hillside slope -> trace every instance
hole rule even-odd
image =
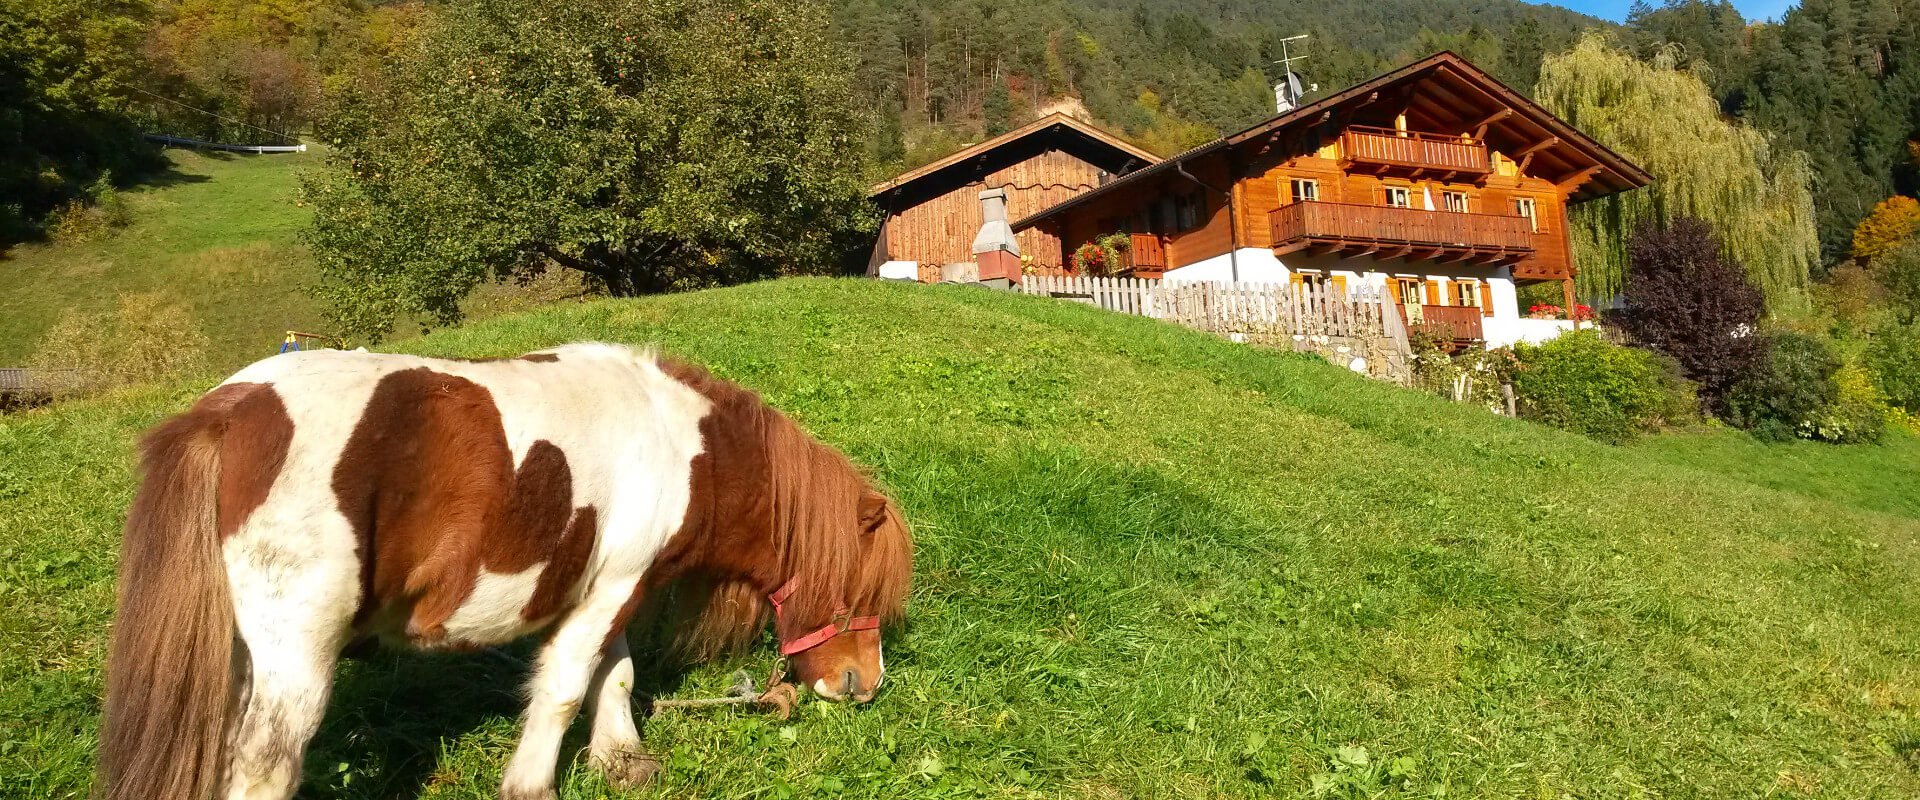
[[[189,305],[212,345],[211,361],[221,365],[239,365],[273,353],[287,329],[310,330],[320,322],[314,302],[304,291],[311,260],[297,240],[309,214],[296,205],[299,171],[320,166],[320,153],[250,156],[168,149],[169,170],[149,184],[125,193],[134,222],[98,241],[79,244],[24,244],[0,255],[0,366],[14,366],[30,355],[39,338],[67,308],[89,313],[112,310],[121,294],[155,292]]]
[[[916,527],[919,548],[909,624],[888,648],[889,688],[868,708],[805,706],[790,724],[733,712],[655,720],[646,735],[669,764],[660,796],[1199,797],[1209,796],[1696,797],[1754,796],[1903,797],[1919,795],[1920,614],[1920,443],[1902,437],[1883,448],[1755,448],[1718,436],[1695,448],[1612,448],[1366,381],[1314,359],[1254,350],[1160,324],[1074,305],[955,287],[802,279],[670,297],[569,306],[483,323],[403,344],[407,351],[454,355],[508,354],[580,338],[659,344],[757,389],[890,485]],[[188,403],[202,383],[0,418],[0,692],[0,797],[80,797],[85,790],[119,518],[130,495],[129,444],[140,429]],[[490,798],[516,731],[518,671],[494,658],[387,655],[347,665],[309,763],[306,797]],[[643,688],[686,696],[715,692],[734,666],[766,669],[767,651]],[[603,797],[597,776],[565,762],[562,797]],[[1686,455],[1720,450],[1740,463]]]

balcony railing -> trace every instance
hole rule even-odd
[[[1135,233],[1130,235],[1130,246],[1126,258],[1127,265],[1133,270],[1165,271],[1167,265],[1164,247],[1158,236],[1151,234]]]
[[[1286,205],[1269,213],[1273,247],[1294,250],[1319,245],[1351,255],[1397,249],[1396,256],[1425,258],[1478,258],[1487,263],[1521,258],[1534,252],[1533,236],[1529,221],[1524,217],[1421,210],[1404,208],[1309,201]]]
[[[1421,171],[1486,174],[1492,172],[1490,153],[1484,142],[1466,137],[1447,136],[1353,125],[1342,134],[1342,151],[1348,163]]]
[[[1429,334],[1447,342],[1470,342],[1484,339],[1481,309],[1476,307],[1421,305],[1417,314],[1410,307],[1402,305],[1400,311],[1409,331]]]

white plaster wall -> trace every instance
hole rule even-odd
[[[1546,320],[1519,318],[1503,319],[1489,318],[1483,321],[1483,332],[1488,348],[1509,346],[1521,341],[1537,344],[1545,342],[1573,329],[1573,322],[1569,320]]]
[[[1170,285],[1182,283],[1235,281],[1235,263],[1237,255],[1238,281],[1245,283],[1283,283],[1289,280],[1289,273],[1279,259],[1274,256],[1271,250],[1262,248],[1242,248],[1233,254],[1224,254],[1165,272],[1163,278]]]
[[[917,261],[908,261],[894,260],[883,263],[879,268],[877,276],[883,279],[896,280],[918,281],[918,271],[919,265]]]

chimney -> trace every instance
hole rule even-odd
[[[983,223],[970,248],[979,267],[979,282],[1003,288],[1020,282],[1022,269],[1019,248],[1007,219],[1006,190],[997,188],[983,191],[979,194],[982,210]]]

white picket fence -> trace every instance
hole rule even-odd
[[[1332,336],[1394,339],[1404,350],[1406,331],[1398,312],[1371,286],[1352,293],[1301,285],[1264,283],[1196,282],[1169,285],[1162,281],[1136,278],[1030,275],[1023,278],[1022,289],[1026,294],[1073,300],[1120,313],[1150,317],[1247,341],[1264,342],[1297,336]]]

